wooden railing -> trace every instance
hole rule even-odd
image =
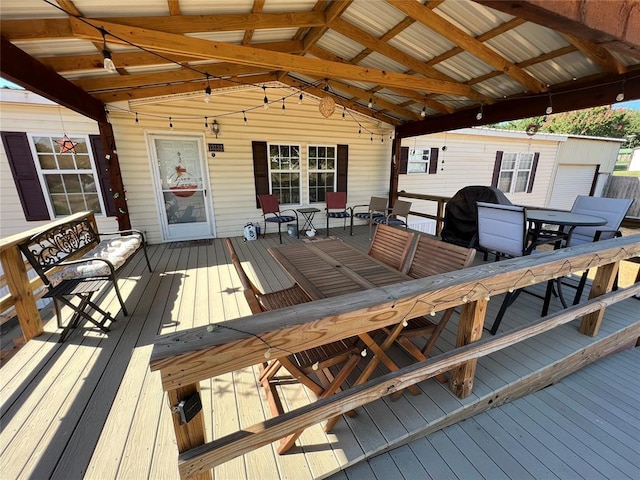
[[[97,231],[94,215],[92,212],[82,212],[71,215],[22,233],[0,239],[0,260],[8,288],[10,293],[0,299],[0,312],[4,312],[10,308],[14,308],[25,340],[29,340],[43,333],[43,324],[36,303],[37,296],[33,293],[44,285],[39,277],[30,280],[27,273],[28,268],[24,261],[18,245],[37,233],[63,223],[86,218],[91,222]]]
[[[610,294],[620,261],[640,255],[640,234],[470,268],[459,271],[305,304],[303,319],[301,308],[293,307],[157,337],[151,360],[151,370],[160,370],[163,388],[169,393],[170,406],[187,399],[199,390],[199,381],[264,362],[266,350],[288,354],[399,323],[405,319],[461,305],[460,323],[469,327],[458,332],[457,348],[450,352],[396,371],[285,414],[210,442],[206,441],[202,411],[189,422],[181,425],[175,413],[173,419],[180,454],[179,469],[181,477],[211,478],[212,467],[328,418],[344,413],[443,372],[453,369],[449,388],[461,397],[471,394],[477,359],[582,316],[580,332],[591,337],[598,333],[606,307],[639,292],[640,284]],[[488,301],[491,296],[593,267],[598,267],[587,302],[560,312],[521,329],[480,341]],[[622,335],[616,338],[612,350],[630,340]],[[636,323],[627,336],[640,336],[640,323]]]
[[[436,203],[436,215],[415,211],[411,210],[410,214],[419,217],[431,219],[436,221],[436,235],[440,237],[444,223],[444,211],[446,203],[452,198],[450,197],[423,194],[409,193],[403,191],[398,193],[398,197],[431,201]]]

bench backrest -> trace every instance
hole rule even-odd
[[[68,222],[38,233],[19,245],[20,249],[35,270],[46,285],[51,285],[46,273],[61,263],[79,256],[97,246],[101,240],[95,231],[91,222],[87,219],[76,221]]]

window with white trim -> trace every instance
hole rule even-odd
[[[431,154],[431,149],[412,149],[408,158],[407,171],[408,174],[417,173],[428,173]]]
[[[310,145],[308,148],[308,181],[309,203],[316,203],[325,202],[326,192],[334,192],[336,189],[336,167],[337,163],[336,152],[336,146],[322,146]]]
[[[37,135],[29,135],[29,141],[35,160],[36,168],[50,214],[54,217],[63,216],[84,211],[91,211],[101,216],[105,211],[100,190],[100,186],[94,160],[89,145],[89,138],[85,136],[73,136],[69,139],[74,145],[75,153],[69,151],[61,154],[60,137],[56,137]]]
[[[527,189],[532,171],[534,158],[534,153],[511,153],[503,152],[498,184],[498,188],[505,193],[510,193],[527,192]]]
[[[269,177],[271,193],[277,197],[280,204],[301,204],[301,170],[300,145],[269,144]]]

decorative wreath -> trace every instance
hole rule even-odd
[[[538,131],[539,127],[537,124],[531,123],[526,127],[526,131],[527,135],[531,136],[535,135]]]

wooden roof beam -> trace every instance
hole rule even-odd
[[[396,135],[403,138],[463,128],[543,115],[545,107],[548,103],[547,94],[540,94],[517,98],[508,99],[483,107],[483,117],[480,123],[476,118],[477,108],[463,110],[449,115],[430,117],[422,121],[404,124],[396,129]],[[599,105],[608,105],[613,104],[624,80],[625,99],[631,100],[640,98],[640,72],[635,73],[639,75],[630,79],[628,75],[602,76],[587,83],[577,84],[573,82],[563,89],[552,92],[553,112],[557,113],[587,108]]]
[[[98,122],[106,122],[106,115],[104,109],[104,104],[53,71],[14,45],[2,35],[0,41],[0,56],[3,60],[0,64],[0,70],[2,77],[29,90]]]
[[[546,91],[546,86],[541,82],[476,39],[442,17],[414,0],[388,0],[386,1],[405,14],[413,18],[435,32],[461,47],[468,52],[512,78],[523,86],[529,91],[538,93]]]
[[[253,47],[234,45],[133,27],[129,27],[103,22],[94,26],[73,18],[69,19],[76,37],[92,40],[102,37],[97,29],[101,27],[109,32],[109,41],[114,43],[131,44],[151,50],[171,54],[206,56],[210,58],[263,68],[270,70],[280,69],[318,76],[344,78],[395,87],[417,89],[425,92],[442,93],[465,96],[469,87],[454,83],[362,67],[332,62],[265,50]]]
[[[605,71],[609,73],[620,74],[625,73],[627,70],[626,66],[617,60],[610,52],[600,45],[588,41],[582,40],[572,35],[564,34],[565,38],[587,57],[600,66]]]
[[[252,11],[255,14],[262,13],[264,6],[266,0],[254,0]],[[244,34],[242,42],[243,45],[247,45],[250,44],[252,38],[255,31],[255,29],[247,29]]]
[[[475,0],[476,2],[486,6],[527,20],[592,43],[599,44],[636,58],[640,58],[640,9],[636,0],[620,0],[612,2],[564,1],[534,1],[512,0],[508,1],[496,0]]]
[[[311,28],[303,38],[304,48],[303,53],[306,53],[311,46],[315,45],[328,29],[327,25],[337,18],[349,7],[353,0],[334,0],[329,4],[324,13],[325,21],[322,26]]]

